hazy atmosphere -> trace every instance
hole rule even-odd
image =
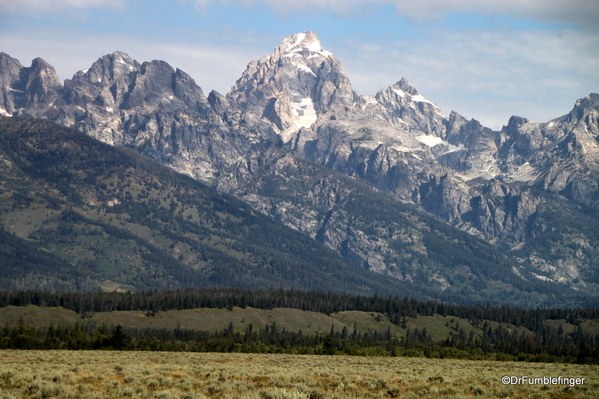
[[[140,62],[161,59],[189,73],[206,93],[213,89],[225,94],[240,76],[248,62],[268,54],[288,35],[309,30],[318,34],[324,48],[332,52],[343,64],[358,94],[373,94],[404,77],[424,95],[439,106],[446,116],[454,109],[468,118],[474,118],[497,130],[514,114],[541,122],[560,116],[570,111],[575,101],[591,92],[599,92],[599,3],[593,0],[559,1],[488,1],[456,0],[452,1],[346,0],[288,2],[240,0],[221,1],[101,0],[0,0],[0,50],[20,60],[23,65],[29,66],[33,58],[41,57],[54,66],[62,80],[71,78],[76,71],[87,68],[102,55],[122,50]]]

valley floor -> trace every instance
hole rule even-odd
[[[409,358],[217,353],[84,351],[37,351],[1,350],[0,355],[0,398],[162,398],[166,399],[201,398],[261,399],[268,398],[312,399],[345,398],[469,398],[599,398],[599,365],[585,365]],[[569,384],[547,384],[534,378],[580,378]],[[525,378],[539,383],[503,384],[503,376]]]

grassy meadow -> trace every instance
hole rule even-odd
[[[2,350],[0,354],[0,399],[33,398],[162,398],[167,399],[200,398],[261,399],[393,398],[531,398],[540,399],[599,398],[599,365],[583,365],[412,358],[291,355],[225,353],[133,352],[103,351],[32,351]],[[551,377],[573,377],[586,378],[583,385],[503,385],[501,378],[507,376]]]
[[[306,334],[316,334],[330,331],[332,325],[336,331],[341,331],[343,327],[348,327],[351,331],[355,325],[360,331],[382,331],[388,328],[394,336],[405,336],[407,329],[425,328],[434,340],[443,340],[460,327],[467,334],[472,332],[477,336],[481,336],[482,332],[480,326],[474,326],[466,319],[448,316],[428,316],[406,317],[405,327],[392,323],[386,315],[376,312],[352,311],[343,311],[328,315],[321,313],[289,308],[259,309],[248,307],[244,309],[235,306],[230,309],[215,309],[202,308],[164,311],[148,317],[148,311],[119,311],[88,313],[81,315],[73,311],[59,307],[42,307],[30,305],[0,307],[0,326],[13,325],[21,318],[40,327],[48,327],[52,324],[66,326],[81,322],[112,326],[121,325],[132,328],[160,328],[173,329],[178,327],[206,331],[220,331],[227,328],[229,323],[233,323],[235,332],[243,332],[250,323],[257,329],[274,324],[291,332],[302,330]],[[599,320],[586,320],[578,324],[585,333],[595,335],[599,334]],[[544,322],[557,330],[560,326],[567,333],[574,332],[575,326],[563,320],[548,320]],[[502,325],[511,333],[531,333],[524,326],[517,327],[506,323]],[[500,323],[489,321],[488,325],[495,329]]]

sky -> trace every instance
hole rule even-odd
[[[568,113],[578,99],[599,90],[599,0],[301,0],[297,1],[259,0],[0,0],[0,49],[29,67],[33,58],[40,57],[54,66],[61,80],[69,79],[79,70],[85,69],[103,55],[122,50],[140,62],[160,59],[188,73],[206,94],[213,89],[225,94],[240,76],[249,62],[267,55],[289,35],[310,30],[317,33],[325,50],[331,51],[342,64],[356,93],[372,95],[405,77],[420,93],[438,105],[446,116],[453,110],[494,129],[500,129],[514,114],[539,122],[544,122]]]

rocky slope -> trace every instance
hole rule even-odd
[[[424,97],[404,78],[373,96],[358,96],[352,90],[347,77],[333,55],[325,51],[313,33],[291,35],[269,56],[251,63],[228,95],[229,99],[257,117],[270,119],[269,104],[275,104],[277,131],[288,148],[300,156],[351,176],[369,181],[378,189],[405,203],[413,203],[453,225],[496,244],[533,263],[537,269],[539,278],[576,284],[580,289],[595,283],[596,253],[592,250],[599,242],[592,225],[597,206],[598,135],[599,95],[593,93],[578,102],[569,114],[546,123],[532,123],[522,117],[513,117],[499,133],[488,129],[475,120],[467,120],[454,111],[446,118],[436,105]],[[537,249],[539,238],[558,234],[554,248]],[[565,227],[563,218],[556,219],[556,212],[570,213],[577,222]],[[560,251],[556,247],[569,247],[572,251]]]
[[[585,291],[595,291],[598,283],[599,235],[597,231],[599,132],[599,95],[591,94],[578,102],[569,114],[545,123],[536,123],[514,116],[501,131],[492,131],[475,120],[467,120],[453,110],[447,117],[403,78],[374,96],[356,95],[339,61],[323,47],[313,31],[290,36],[268,56],[251,62],[226,97],[213,91],[207,97],[189,76],[160,60],[141,64],[118,52],[105,56],[61,86],[52,68],[38,58],[29,69],[5,54],[0,54],[1,107],[6,115],[31,115],[74,127],[109,144],[131,147],[183,173],[216,185],[221,191],[233,193],[257,209],[318,240],[371,269],[403,279],[414,279],[417,270],[426,270],[428,280],[443,291],[452,286],[447,273],[424,267],[406,267],[401,250],[364,216],[353,213],[344,199],[343,174],[363,182],[370,191],[386,194],[398,204],[413,204],[455,227],[483,239],[520,260],[513,272],[517,279],[529,272],[539,281],[547,281]],[[324,166],[330,170],[317,179],[307,171],[305,160]]]

